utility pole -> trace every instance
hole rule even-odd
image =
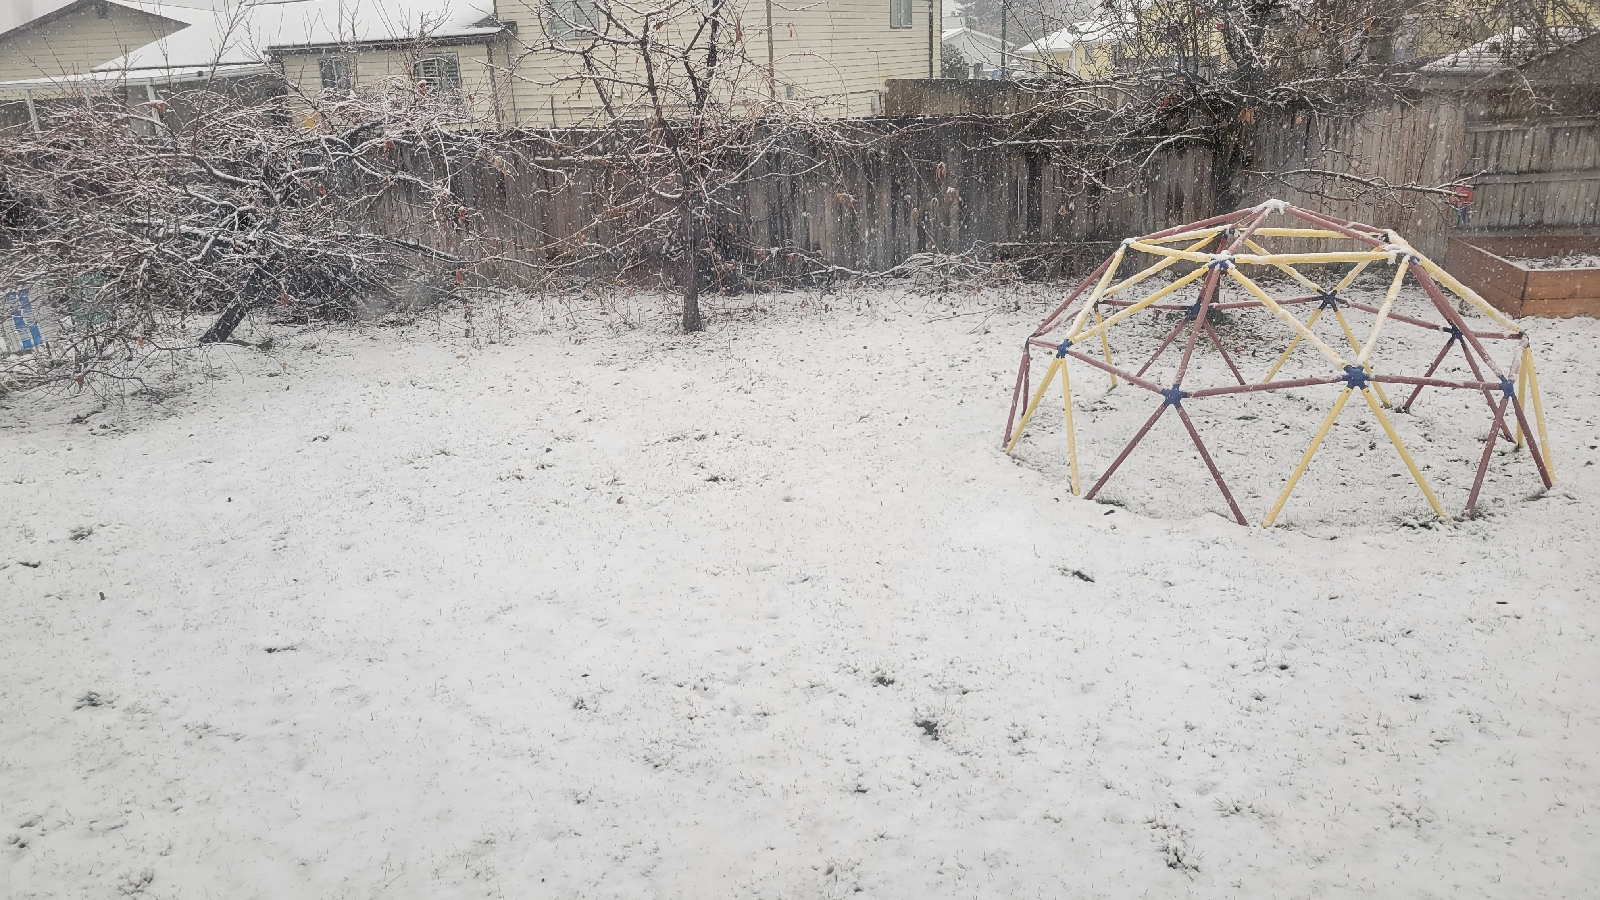
[[[1001,7],[1000,48],[1000,80],[1009,80],[1008,25],[1010,0],[1002,0]]]

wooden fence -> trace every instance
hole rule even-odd
[[[845,137],[828,132],[786,135],[718,199],[718,215],[707,226],[734,281],[779,276],[848,275],[891,271],[919,254],[1027,258],[1040,275],[1072,267],[1124,237],[1203,217],[1214,207],[1209,152],[1202,147],[1172,147],[1161,152],[1143,173],[1104,172],[1105,183],[1133,182],[1128,190],[1107,190],[1072,176],[1075,169],[1057,164],[1059,150],[1007,139],[993,119],[900,120],[883,118],[848,123]],[[620,221],[614,211],[638,194],[621,173],[596,165],[553,162],[539,135],[527,135],[522,162],[512,153],[494,165],[476,165],[451,177],[456,200],[473,212],[473,237],[494,252],[528,264],[497,269],[494,275],[515,279],[518,273],[566,265],[589,272],[613,262],[667,268],[670,251],[655,257],[622,246],[642,219],[666,211],[651,207]],[[430,199],[400,190],[372,212],[378,225],[389,231],[423,238],[426,218],[437,214]]]
[[[724,196],[717,219],[708,223],[731,279],[889,271],[922,253],[1032,259],[1038,274],[1049,275],[1105,253],[1121,238],[1217,214],[1211,152],[1199,144],[1169,146],[1138,173],[1106,172],[1100,182],[1128,186],[1110,191],[1082,179],[1071,145],[1030,142],[1008,132],[1007,116],[885,117],[849,123],[849,141],[807,133],[785,138]],[[1444,260],[1448,239],[1465,234],[1600,232],[1600,118],[1582,108],[1535,111],[1507,96],[1439,90],[1350,117],[1263,119],[1254,126],[1254,156],[1234,191],[1247,204],[1273,197],[1396,230],[1429,256]],[[630,191],[616,171],[512,164],[468,170],[455,178],[459,198],[476,213],[479,235],[506,255],[540,268],[561,263],[579,239],[589,248],[617,246],[627,229],[606,208]],[[385,226],[405,231],[408,217],[432,214],[424,197],[384,208]],[[1471,188],[1471,203],[1434,189],[1457,184]],[[915,105],[916,91],[894,91],[901,112]],[[942,110],[953,102],[945,88],[925,93]],[[1004,105],[1009,101],[986,85],[983,103]],[[671,249],[665,246],[655,265],[665,267]]]

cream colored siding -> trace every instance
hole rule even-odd
[[[890,28],[890,0],[836,0],[824,4],[806,5],[796,4],[789,10],[774,4],[775,67],[781,80],[794,84],[803,95],[826,101],[835,115],[860,116],[872,114],[888,79],[929,78],[929,28],[927,0],[914,0],[911,28]],[[932,51],[936,76],[939,45],[938,27],[943,13],[936,2],[933,12],[934,30]]]
[[[417,49],[364,49],[348,51],[294,51],[281,53],[280,57],[291,94],[300,98],[296,108],[302,117],[311,116],[311,103],[322,91],[320,60],[328,55],[342,56],[350,61],[354,83],[363,89],[392,85],[408,90],[415,90],[414,67],[419,57],[441,54],[455,54],[458,63],[463,101],[471,112],[492,120],[496,118],[504,88],[493,75],[490,63],[491,43],[500,44],[503,39],[496,35],[488,41],[466,44],[444,44]],[[503,66],[505,57],[503,47],[495,46],[492,50],[496,65]]]
[[[179,30],[183,23],[113,4],[91,5],[62,17],[30,28],[24,27],[0,41],[0,81],[81,74]]]
[[[772,3],[772,63],[776,73],[775,86],[767,76],[768,49],[765,2],[745,2],[738,12],[745,59],[725,64],[741,67],[728,70],[739,94],[747,100],[788,97],[791,88],[795,98],[822,102],[824,115],[863,116],[877,113],[887,78],[927,78],[929,58],[929,0],[912,0],[912,28],[890,28],[890,0],[836,0],[811,4],[786,0]],[[574,82],[571,58],[544,48],[542,9],[537,0],[499,0],[496,13],[501,22],[516,23],[518,35],[512,55],[516,60],[509,93],[515,102],[506,112],[507,124],[536,128],[577,124],[595,115],[602,106],[594,85]],[[941,0],[934,0],[934,61],[938,53],[938,24],[942,16]]]
[[[777,78],[768,78],[767,6],[760,0],[743,0],[738,13],[743,56],[724,57],[724,73],[732,85],[718,101],[744,105],[772,97],[816,102],[822,114],[839,117],[877,114],[888,78],[927,78],[929,70],[929,0],[912,0],[912,28],[890,28],[890,0],[841,0],[812,4],[790,0],[772,3],[772,62]],[[459,53],[464,92],[475,113],[508,126],[528,128],[566,127],[603,120],[604,104],[595,84],[578,77],[574,56],[552,49],[544,35],[543,0],[498,0],[495,17],[515,32],[468,44],[439,45],[438,51]],[[352,60],[356,84],[371,88],[387,80],[410,82],[415,53],[405,49],[357,48],[343,52]],[[318,60],[324,51],[307,49],[279,51],[291,91],[302,96],[301,112],[311,123],[311,102],[322,90]],[[937,60],[941,0],[933,0],[933,60]],[[624,107],[639,100],[614,89],[613,103]],[[636,106],[622,115],[643,117],[648,111]],[[636,56],[623,52],[620,60],[636,66]],[[668,28],[690,27],[684,22],[668,24]]]

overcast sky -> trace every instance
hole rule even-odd
[[[33,18],[51,11],[65,5],[70,0],[5,0],[0,5],[0,31],[8,30]]]

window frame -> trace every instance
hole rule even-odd
[[[459,53],[452,51],[429,51],[416,57],[412,69],[413,82],[428,86],[427,93],[431,95],[459,95],[462,90],[462,81],[460,68]],[[427,71],[431,64],[442,70],[431,73]],[[440,67],[447,63],[447,68]]]
[[[601,15],[596,0],[545,0],[546,33],[552,42],[573,43],[598,34]]]
[[[889,28],[894,29],[909,29],[915,27],[915,19],[914,0],[889,0]]]
[[[355,87],[354,61],[350,56],[326,54],[318,58],[319,77],[322,90],[340,93],[352,93]],[[334,77],[330,83],[330,69]]]

